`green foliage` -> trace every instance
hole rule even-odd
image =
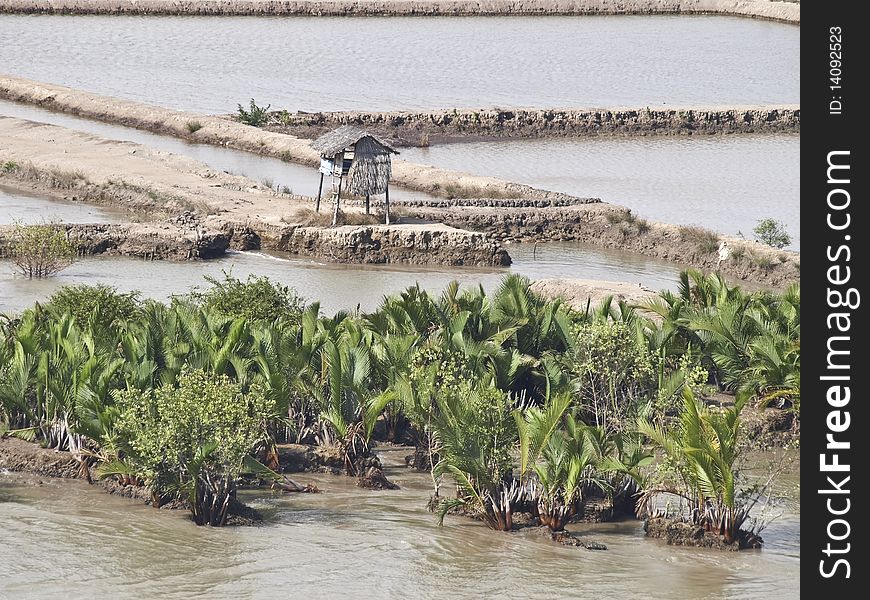
[[[265,277],[249,275],[246,281],[241,281],[225,271],[221,280],[207,275],[205,279],[212,286],[204,291],[197,290],[190,296],[207,310],[232,318],[241,318],[252,321],[273,321],[279,319],[284,319],[298,323],[304,306],[303,302],[292,288],[275,283]]]
[[[44,306],[47,311],[57,318],[67,314],[71,315],[80,326],[84,326],[92,320],[105,328],[137,318],[141,307],[138,292],[120,293],[115,288],[102,284],[93,285],[79,284],[77,285],[65,286],[53,294]]]
[[[578,403],[597,425],[613,428],[618,428],[628,420],[632,420],[656,395],[656,373],[651,353],[639,343],[634,330],[625,323],[590,323],[577,326],[572,351],[565,355],[568,369],[577,388],[576,394]]]
[[[727,544],[737,539],[739,531],[749,518],[750,505],[742,505],[737,498],[737,475],[735,464],[739,454],[740,413],[744,403],[738,400],[733,407],[719,412],[711,411],[686,388],[684,392],[684,404],[678,426],[667,429],[643,419],[638,421],[638,429],[652,440],[665,455],[667,469],[676,475],[678,482],[646,493],[649,500],[661,493],[677,495],[688,502],[688,518],[723,537]]]
[[[29,278],[45,278],[56,274],[73,263],[77,254],[76,246],[68,240],[65,230],[61,226],[54,224],[30,225],[24,225],[16,224],[13,230],[12,260],[15,265],[21,273]]]
[[[238,110],[237,120],[247,125],[255,127],[260,127],[266,124],[269,119],[268,111],[271,105],[266,106],[265,108],[258,106],[252,97],[248,110],[239,103]]]
[[[223,375],[217,375],[195,370],[184,372],[179,376],[177,387],[168,385],[144,391],[130,389],[117,391],[115,398],[121,411],[116,425],[119,435],[127,441],[127,462],[160,497],[183,494],[188,497],[196,524],[224,525],[236,478],[240,475],[244,461],[256,443],[263,439],[265,421],[271,410],[262,390],[256,385],[245,392],[240,384]]]
[[[277,115],[279,122],[284,126],[289,126],[293,125],[294,121],[294,116],[290,112],[284,109],[279,111]]]
[[[609,299],[580,313],[532,294],[527,278],[509,275],[494,293],[452,284],[437,296],[415,286],[388,298],[371,314],[320,315],[318,303],[305,307],[292,291],[262,278],[211,280],[212,287],[166,305],[102,287],[69,287],[17,318],[0,320],[0,430],[61,450],[71,450],[85,465],[96,462],[101,474],[153,488],[157,503],[178,495],[189,497],[197,522],[221,524],[240,471],[255,451],[274,457],[274,444],[289,441],[330,445],[341,451],[348,474],[358,474],[370,455],[372,438],[415,444],[415,467],[432,471],[436,495],[445,475],[457,482],[458,497],[442,502],[442,509],[460,506],[479,515],[493,529],[511,529],[514,510],[535,506],[543,523],[557,530],[578,511],[589,492],[633,510],[649,461],[633,426],[639,414],[659,427],[665,414],[687,409],[682,394],[702,391],[708,383],[736,394],[740,404],[750,401],[800,412],[800,292],[797,285],[780,294],[744,292],[716,276],[683,272],[677,292],[664,292],[639,308]],[[705,429],[720,427],[699,401],[692,408]]]
[[[783,223],[772,218],[766,218],[758,221],[757,225],[753,228],[753,232],[760,241],[772,247],[780,249],[788,246],[791,242],[791,238],[786,229]]]
[[[441,522],[448,509],[460,506],[475,513],[492,529],[508,531],[512,528],[512,514],[523,495],[518,482],[507,476],[512,464],[511,450],[516,440],[516,431],[510,413],[506,394],[492,388],[473,387],[469,382],[463,382],[455,391],[446,389],[437,394],[438,413],[434,421],[434,429],[439,445],[440,460],[433,470],[436,476],[451,474],[457,484],[460,493],[456,500],[442,502],[439,512]]]
[[[191,134],[193,134],[200,130],[203,126],[201,122],[197,120],[189,121],[186,124],[187,131]]]

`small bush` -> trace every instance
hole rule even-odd
[[[284,126],[291,126],[293,123],[293,116],[285,109],[278,112],[277,117],[279,122]]]
[[[233,318],[243,318],[253,321],[272,321],[280,318],[297,321],[300,317],[305,304],[294,289],[272,282],[267,277],[249,275],[246,281],[242,281],[223,271],[223,279],[207,276],[206,280],[212,287],[204,291],[197,290],[190,295],[193,301],[208,309]]]
[[[771,218],[766,218],[759,221],[753,231],[758,240],[772,247],[781,249],[787,246],[791,243],[791,237],[787,232],[784,224]]]
[[[269,121],[268,111],[271,105],[267,105],[265,108],[257,106],[253,97],[250,101],[249,109],[246,110],[240,103],[238,106],[238,113],[237,120],[245,124],[256,127],[261,127]]]
[[[272,414],[270,404],[261,388],[254,384],[248,390],[225,375],[192,370],[182,372],[178,379],[177,387],[167,385],[142,391],[132,388],[118,392],[116,399],[119,409],[116,430],[130,442],[130,450],[126,460],[144,479],[156,498],[165,499],[186,495],[196,525],[222,526],[226,524],[227,512],[246,458],[264,436],[262,423]]]
[[[15,225],[13,232],[12,258],[15,265],[21,273],[29,278],[44,278],[54,275],[72,264],[75,260],[77,253],[77,249],[67,238],[65,230],[57,224],[44,224],[40,225]]]
[[[772,269],[774,265],[774,261],[767,256],[755,255],[754,254],[749,257],[751,263],[755,265],[764,271],[768,271]]]
[[[288,186],[284,185],[283,187],[282,185],[281,191],[282,193],[288,195],[292,195],[293,193],[293,189]]]
[[[139,292],[120,293],[113,287],[101,284],[95,285],[80,284],[80,285],[65,286],[52,295],[44,307],[58,318],[65,314],[70,314],[81,327],[87,324],[92,316],[101,324],[109,326],[135,318],[140,312]]]
[[[2,164],[2,168],[3,172],[8,173],[12,172],[18,169],[18,164],[13,161],[7,161]]]
[[[189,133],[193,134],[200,130],[203,126],[201,122],[197,120],[189,121],[186,123],[186,127]]]
[[[708,230],[698,226],[680,226],[679,231],[681,240],[689,242],[694,242],[699,252],[707,254],[716,252],[718,250],[719,238],[716,234]]]

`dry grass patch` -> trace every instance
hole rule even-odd
[[[686,242],[694,243],[698,251],[706,254],[717,252],[720,240],[718,235],[711,231],[698,226],[688,226],[684,225],[679,227],[680,239]]]
[[[301,226],[306,227],[332,227],[333,212],[331,208],[322,211],[318,213],[311,209],[307,208],[299,211],[292,217],[282,217],[282,221],[290,223],[297,223]],[[337,225],[353,225],[357,226],[368,225],[376,225],[382,223],[382,219],[379,215],[350,212],[346,212],[339,210],[338,214]]]

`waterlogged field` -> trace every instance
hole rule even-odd
[[[687,105],[743,105],[800,103],[799,69],[800,29],[794,26],[742,18],[691,16],[630,17],[453,18],[263,18],[225,17],[209,19],[175,17],[31,16],[0,15],[0,63],[6,73],[170,107],[216,113],[230,112],[253,97],[260,104],[293,111],[508,107],[591,107]],[[347,49],[338,61],[325,58],[323,49],[337,45]]]

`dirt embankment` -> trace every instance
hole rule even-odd
[[[636,219],[628,209],[592,198],[579,198],[494,179],[394,160],[393,180],[407,187],[455,198],[451,200],[393,202],[407,217],[485,234],[495,242],[575,240],[602,247],[623,249],[704,269],[718,268],[731,277],[777,286],[800,280],[799,254],[727,237],[694,227],[681,227]],[[123,144],[52,128],[71,137],[61,143],[49,132],[27,142],[21,158],[38,157],[37,180],[46,179],[69,198],[108,203],[155,212],[155,206],[173,206],[178,210],[196,208],[200,217],[186,230],[171,229],[171,222],[158,225],[171,236],[188,235],[195,241],[202,230],[227,234],[230,248],[279,248],[303,253],[318,252],[318,242],[337,258],[348,251],[346,234],[340,228],[313,233],[300,227],[306,223],[297,212],[311,206],[311,198],[276,196],[247,179],[214,172],[198,162],[131,144]],[[224,118],[200,116],[8,77],[0,79],[0,96],[74,114],[171,135],[203,143],[224,145],[290,160],[314,162],[318,157],[305,140],[247,126]],[[391,226],[388,235],[374,229],[351,236],[366,248],[354,254],[358,261],[406,261],[408,249],[425,241],[425,262],[445,264],[504,265],[508,260],[503,248],[466,231],[463,247],[451,247],[457,240],[436,232],[430,224]],[[100,172],[65,188],[69,176],[84,168]],[[725,239],[733,247],[729,260],[718,262],[718,243]],[[151,157],[142,168],[147,172],[137,181],[133,176],[140,168],[135,160]],[[174,172],[154,171],[161,161],[176,164]],[[182,170],[187,182],[173,183]],[[424,241],[420,233],[427,230],[433,233]],[[0,134],[0,150],[8,141]],[[116,160],[103,161],[109,151]],[[292,239],[295,228],[300,226],[299,237]],[[352,201],[345,206],[359,211]]]
[[[800,132],[800,106],[784,106],[730,107],[683,107],[624,109],[519,109],[445,110],[421,112],[360,112],[272,113],[267,129],[304,138],[314,138],[341,125],[353,125],[398,141],[399,145],[415,146],[471,139],[526,138],[590,136],[709,135],[719,134]]]
[[[731,278],[776,286],[784,286],[800,280],[800,253],[775,249],[760,243],[720,234],[694,226],[680,226],[649,221],[636,217],[625,207],[603,203],[546,206],[542,201],[531,207],[504,207],[496,210],[470,202],[459,201],[450,206],[438,207],[409,206],[403,209],[409,215],[487,233],[493,238],[502,242],[576,241],[595,246],[632,251],[644,255],[673,261],[704,270],[718,270]],[[718,248],[723,240],[731,247],[728,259],[719,261]],[[484,200],[484,204],[499,204],[500,200]]]
[[[311,166],[319,165],[319,154],[310,148],[309,141],[285,134],[273,132],[245,125],[229,118],[184,112],[15,77],[0,76],[0,98],[39,106],[49,109],[109,123],[132,127],[200,143],[223,146]],[[564,194],[539,189],[490,177],[480,176],[397,160],[393,160],[391,184],[443,197],[487,197],[553,199],[570,197]]]
[[[47,477],[66,478],[77,478],[81,470],[81,463],[74,458],[69,452],[57,452],[53,450],[42,448],[35,444],[14,438],[0,438],[0,468],[13,472],[25,472]]]
[[[0,182],[33,188],[70,200],[104,204],[126,209],[141,222],[116,225],[67,225],[69,234],[85,253],[106,253],[177,259],[206,258],[221,254],[227,247],[281,249],[343,262],[380,262],[498,266],[510,263],[507,253],[484,233],[464,231],[439,224],[407,224],[384,226],[306,227],[314,200],[299,196],[279,195],[246,178],[215,171],[200,162],[133,143],[113,141],[59,127],[0,116]],[[8,245],[10,228],[0,228],[0,255]],[[359,208],[347,206],[347,212],[359,212]]]
[[[82,14],[217,15],[257,15],[262,16],[285,15],[340,16],[456,16],[613,15],[636,14],[646,15],[665,14],[720,14],[752,17],[794,23],[800,23],[800,2],[761,0],[623,0],[619,2],[604,0],[142,0],[122,2],[107,0],[0,0],[0,12]]]

